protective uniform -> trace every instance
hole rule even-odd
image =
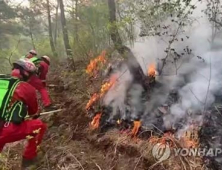
[[[15,77],[7,78],[0,78],[0,121],[2,126],[0,128],[0,152],[1,152],[5,144],[17,141],[24,139],[28,139],[28,143],[24,152],[23,157],[28,160],[31,160],[36,157],[37,153],[37,146],[41,143],[42,139],[47,127],[42,121],[38,119],[30,120],[25,120],[25,115],[34,115],[38,110],[38,106],[36,94],[35,89],[29,84],[25,82],[19,80],[19,70],[14,69],[11,75]]]
[[[44,61],[42,61],[40,62],[39,73],[39,77],[43,83],[44,87],[46,87],[46,81],[47,75],[49,68],[49,64]]]
[[[51,101],[46,88],[46,76],[48,72],[48,67],[49,67],[47,63],[46,63],[40,59],[36,57],[33,57],[28,60],[32,61],[35,64],[38,69],[36,75],[32,75],[28,82],[30,84],[38,90],[41,95],[42,102],[45,108],[46,107],[51,105]]]
[[[39,75],[32,75],[28,81],[29,84],[31,85],[40,93],[42,102],[44,106],[45,107],[49,106],[51,103],[51,101],[46,88],[44,82],[42,82],[38,76]]]

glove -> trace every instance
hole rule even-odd
[[[32,118],[34,119],[38,119],[40,117],[40,113],[35,114]]]

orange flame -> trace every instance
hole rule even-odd
[[[138,133],[139,130],[141,126],[141,121],[134,121],[134,126],[131,132],[132,136],[135,137]]]
[[[99,99],[99,95],[96,93],[95,92],[88,102],[85,109],[88,110],[92,105],[94,103]]]
[[[199,142],[192,140],[189,139],[185,137],[181,138],[181,141],[183,145],[183,147],[188,148],[196,148],[198,146]]]
[[[193,136],[189,134],[193,133],[192,134],[195,132],[188,130],[190,131],[186,131],[183,136],[179,139],[177,140],[181,145],[182,146],[186,148],[194,148],[198,147],[199,143],[198,139],[194,139],[194,138],[198,138],[197,130],[195,136],[196,137],[190,137]],[[166,133],[161,137],[154,136],[150,137],[149,141],[151,144],[155,144],[158,143],[166,145],[167,143],[170,147],[174,147],[175,145],[175,138],[173,134],[168,132],[169,133]]]
[[[99,68],[99,63],[104,64],[106,63],[106,58],[105,60],[106,53],[105,49],[104,51],[102,51],[100,55],[96,58],[94,60],[90,60],[90,62],[86,69],[86,73],[92,75],[96,76],[94,75],[98,72]]]
[[[149,138],[149,142],[152,144],[160,143],[161,144],[165,145],[167,144],[171,146],[171,147],[175,145],[173,142],[174,138],[174,135],[172,133],[168,132],[167,133],[163,133],[165,134],[161,137],[156,136],[152,136]]]
[[[110,79],[110,81],[103,84],[100,90],[100,94],[94,93],[93,95],[88,102],[85,109],[88,110],[94,103],[105,95],[108,91],[115,83],[117,79],[117,78],[114,74]]]
[[[180,140],[183,146],[183,147],[190,148],[196,148],[199,144],[199,140],[198,131],[194,126],[190,126],[190,127],[184,134],[181,138]]]
[[[150,64],[148,67],[148,76],[153,77],[155,77],[156,71],[155,64]]]
[[[112,75],[109,82],[106,82],[106,83],[102,85],[100,92],[100,97],[103,97],[106,92],[115,84],[117,80],[117,76],[116,75]]]
[[[118,126],[119,125],[123,122],[119,119],[117,121]]]
[[[95,116],[90,124],[91,128],[94,129],[98,129],[99,127],[100,121],[102,114],[103,113],[97,113],[99,114],[95,114],[97,115]]]

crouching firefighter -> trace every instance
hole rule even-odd
[[[11,78],[0,78],[0,152],[1,152],[5,144],[25,139],[27,139],[28,143],[23,154],[23,162],[22,160],[23,167],[29,166],[35,159],[37,155],[37,148],[40,144],[42,140],[47,127],[40,119],[36,119],[39,117],[38,108],[37,98],[35,89],[29,84],[25,82],[35,73],[36,69],[34,64],[28,60],[21,59],[15,63],[13,63],[14,67],[11,74]],[[26,115],[32,115],[34,119],[30,120],[25,120]]]

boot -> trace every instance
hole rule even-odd
[[[30,160],[23,157],[22,162],[22,168],[27,168],[35,164],[36,160],[35,158]]]

